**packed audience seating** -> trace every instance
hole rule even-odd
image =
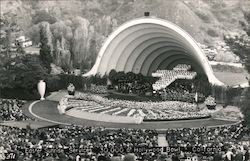
[[[241,124],[234,125],[221,127],[209,128],[204,127],[198,128],[171,129],[167,130],[166,134],[166,138],[168,142],[171,147],[178,147],[183,150],[177,154],[179,158],[200,158],[197,160],[229,161],[227,160],[234,161],[243,161],[243,155],[245,155],[247,161],[249,158],[249,149],[250,145],[249,138],[249,128],[245,127]],[[237,158],[237,157],[242,154],[242,159]],[[228,154],[232,155],[230,160]]]
[[[225,161],[227,156],[235,158],[230,161],[239,161],[235,159],[241,154],[243,155],[246,161],[249,159],[249,129],[240,124],[222,127],[208,128],[204,127],[196,128],[170,129],[166,131],[166,138],[169,145],[168,147],[175,150],[171,151],[162,149],[158,151],[154,150],[158,145],[157,140],[158,132],[154,130],[126,129],[109,130],[101,127],[87,127],[71,125],[69,126],[54,127],[39,129],[23,129],[1,126],[0,127],[0,160],[4,160],[10,153],[14,153],[15,160],[24,160],[28,161],[35,160],[53,160],[68,161],[72,160],[105,161],[115,160],[124,161],[129,157],[131,161],[140,160],[159,161],[167,159],[173,161],[186,161],[190,158],[195,158],[200,161]],[[130,157],[134,155],[137,157]],[[163,151],[165,155],[162,154]]]
[[[186,70],[187,71],[191,69],[191,65],[183,64],[179,64],[172,69],[174,70]]]
[[[121,116],[136,117],[142,117],[146,120],[178,120],[182,119],[201,118],[208,117],[210,116],[208,112],[204,110],[202,111],[197,111],[197,107],[195,104],[183,102],[175,101],[150,102],[140,102],[124,100],[107,99],[98,95],[82,93],[77,93],[74,97],[70,97],[66,96],[60,101],[58,109],[72,109],[86,112],[106,114],[113,115]]]
[[[70,126],[66,126],[33,130],[34,129],[23,129],[0,126],[0,160],[4,160],[4,157],[7,157],[10,152],[14,153],[17,160],[27,161],[42,160],[50,158],[61,161],[76,160],[85,159],[83,160],[94,161],[101,160],[106,161],[117,158],[120,160],[129,153],[133,153],[141,160],[155,160],[159,154],[158,152],[143,153],[135,150],[136,147],[144,148],[157,147],[157,132],[153,130],[120,129],[115,131],[108,130],[100,127],[85,127],[72,125]]]
[[[24,101],[13,99],[0,99],[0,122],[1,120],[6,121],[15,121],[28,120],[29,118],[23,114],[22,109],[21,111],[21,106],[26,102]]]
[[[193,95],[188,92],[190,91],[179,89],[181,88],[167,88],[163,91],[165,92],[162,92],[162,98],[163,100],[176,101],[190,102],[194,102],[194,97]]]
[[[194,79],[197,74],[196,72],[187,71],[191,68],[189,65],[182,64],[178,64],[174,69],[175,70],[158,70],[154,73],[152,73],[152,76],[155,77],[159,77],[161,78],[152,85],[154,90],[159,91],[157,90],[165,89],[167,87],[176,80],[179,79]]]
[[[122,93],[132,93],[140,95],[144,95],[146,93],[144,92],[152,91],[152,85],[148,83],[138,83],[132,82],[134,83],[119,83],[116,87],[115,85],[115,90]]]
[[[195,93],[193,93],[188,90],[182,89],[183,88],[173,87],[168,87],[162,91],[160,91],[161,96],[162,100],[175,101],[189,102],[191,103],[195,102]],[[205,96],[201,93],[199,93],[198,96],[198,102],[203,102],[205,100]]]

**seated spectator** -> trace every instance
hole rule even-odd
[[[30,118],[29,118],[23,114],[21,108],[25,102],[25,101],[18,100],[12,99],[0,99],[0,120],[7,121],[15,121],[30,120]]]

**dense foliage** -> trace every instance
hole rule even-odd
[[[241,100],[241,110],[244,115],[244,119],[245,123],[249,128],[250,126],[250,88],[246,88],[243,93],[242,95],[243,95],[242,99]]]
[[[37,24],[44,21],[49,22],[51,24],[55,23],[56,22],[56,18],[55,18],[50,14],[44,10],[40,10],[42,11],[37,11],[32,18],[32,22],[35,24]]]
[[[47,71],[41,66],[41,62],[37,56],[26,55],[28,56],[19,57],[12,61],[11,61],[1,68],[0,77],[0,82],[1,96],[9,98],[7,97],[21,98],[23,99],[31,97],[35,97],[37,93],[35,89],[38,81],[47,77]]]
[[[95,84],[96,85],[106,85],[107,83],[107,76],[101,76],[98,74],[94,75],[96,76],[91,76],[90,79],[91,83]]]
[[[47,22],[50,24],[50,29],[53,34],[53,40],[58,38],[56,33],[60,33],[63,39],[59,45],[62,51],[71,51],[66,54],[72,56],[73,65],[82,66],[86,69],[88,65],[93,63],[99,50],[107,36],[119,26],[129,20],[143,16],[146,8],[154,16],[168,20],[178,25],[192,35],[197,40],[202,43],[213,44],[215,36],[220,40],[223,34],[230,32],[228,29],[238,29],[242,31],[238,22],[234,21],[239,19],[243,21],[249,19],[249,13],[245,12],[245,17],[242,17],[242,13],[249,10],[249,6],[247,0],[243,1],[228,1],[224,0],[218,2],[213,0],[209,1],[199,1],[199,4],[195,1],[144,1],[126,0],[94,1],[90,0],[78,1],[51,1],[47,4],[42,1],[6,1],[2,2],[2,12],[4,16],[9,17],[20,26],[35,44],[39,43],[39,31],[38,27],[40,23]],[[60,67],[62,59],[67,60],[64,54],[58,54],[57,60]],[[52,44],[54,49],[57,47],[57,39]],[[214,24],[216,24],[222,27],[214,27]],[[178,12],[181,9],[185,14]]]
[[[91,84],[102,85],[106,85],[107,80],[106,77],[100,77],[99,75],[93,76],[90,78],[79,76],[67,74],[53,75],[48,74],[48,70],[42,66],[42,62],[38,56],[30,55],[25,55],[27,56],[18,57],[10,61],[0,68],[0,97],[5,98],[12,98],[27,99],[27,100],[40,98],[37,92],[37,84],[42,78],[46,83],[46,93],[59,90],[66,89],[69,84],[71,83],[75,86],[76,90],[90,89]]]
[[[243,61],[244,64],[246,69],[247,69],[248,73],[250,73],[250,13],[248,12],[247,11],[244,15],[246,20],[246,22],[241,22],[244,29],[245,29],[246,33],[247,34],[234,36],[229,36],[225,37],[225,40],[233,51],[234,51],[234,53],[240,56]],[[242,99],[240,99],[241,103],[240,108],[241,106],[241,110],[244,115],[244,118],[246,125],[250,127],[250,89],[248,88],[246,88],[242,94]]]
[[[243,63],[248,71],[250,70],[250,39],[248,35],[240,35],[236,36],[226,36],[225,39],[226,42],[230,47],[233,52],[240,57]]]

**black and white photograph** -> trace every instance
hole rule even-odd
[[[0,161],[250,161],[250,38],[250,0],[0,0]]]

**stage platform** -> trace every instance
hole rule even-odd
[[[132,124],[110,123],[98,121],[94,121],[85,119],[76,118],[71,116],[65,115],[60,115],[57,109],[57,106],[58,102],[56,101],[45,100],[43,101],[31,102],[25,105],[23,109],[26,115],[36,119],[39,120],[56,124],[69,125],[73,124],[77,125],[90,126],[101,126],[107,128],[113,129],[124,128],[149,129],[155,129],[159,131],[164,131],[165,129],[174,128],[183,128],[204,127],[209,127],[224,126],[234,124],[238,123],[236,122],[238,121],[222,120],[211,118],[195,120],[190,120],[168,121],[162,121],[148,122],[144,122],[141,124],[135,125],[137,124]]]

